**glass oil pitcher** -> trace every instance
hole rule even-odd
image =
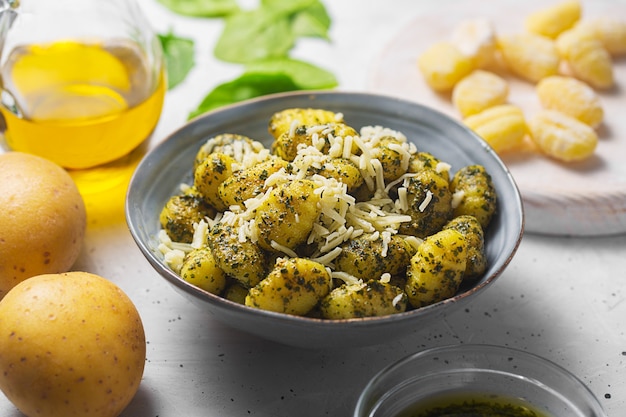
[[[95,188],[107,188],[106,182],[119,181],[119,172],[133,170],[127,166],[138,160],[129,155],[149,138],[159,119],[165,94],[164,66],[159,42],[134,0],[0,0],[0,85],[1,89],[0,112],[0,132],[7,149],[35,154],[53,161],[66,168],[75,178],[82,193],[88,193]],[[132,172],[125,172],[128,179]]]

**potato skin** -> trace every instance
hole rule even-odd
[[[0,303],[0,388],[17,408],[29,416],[64,417],[117,417],[132,400],[141,382],[146,358],[146,341],[140,315],[130,299],[116,285],[102,277],[83,272],[71,272],[60,274],[45,274],[30,278],[13,288]]]
[[[443,226],[452,216],[453,211],[451,203],[452,201],[452,194],[450,190],[449,185],[442,175],[431,169],[424,169],[415,174],[416,176],[410,178],[407,188],[409,208],[406,214],[411,215],[412,221],[403,224],[400,228],[400,232],[404,234],[412,235],[423,238],[440,230]],[[427,199],[428,193],[432,193],[432,197],[429,203],[425,207],[421,207],[424,201]]]
[[[311,180],[295,180],[280,184],[270,192],[269,196],[257,210],[255,217],[255,224],[258,229],[258,243],[261,248],[271,251],[277,250],[270,243],[274,241],[290,249],[294,249],[300,244],[305,242],[312,229],[313,225],[319,214],[318,202],[321,197],[314,193],[315,185]]]
[[[170,198],[160,213],[159,220],[162,227],[173,241],[185,243],[191,243],[194,235],[194,224],[199,222],[206,217],[212,218],[216,213],[215,209],[209,204],[196,192],[175,195]]]
[[[216,294],[220,294],[224,289],[226,285],[226,275],[222,269],[218,266],[209,247],[205,246],[194,250],[190,252],[186,255],[181,268],[180,275],[184,280],[206,291]]]
[[[388,245],[386,256],[383,256],[383,252],[384,246],[382,238],[373,240],[364,235],[349,240],[342,245],[342,251],[339,256],[335,259],[335,266],[338,271],[346,272],[355,277],[364,280],[372,278],[378,279],[385,273],[396,275],[404,272],[409,263],[411,258],[409,250],[404,240],[397,235],[393,235]]]
[[[244,286],[249,288],[255,285],[264,278],[267,272],[266,268],[267,260],[266,255],[259,246],[248,239],[243,242],[239,242],[238,232],[236,228],[218,222],[210,228],[207,238],[207,242],[218,267],[228,275],[236,279]]]
[[[458,206],[454,208],[453,213],[454,217],[462,215],[472,215],[479,221],[483,229],[487,228],[496,210],[497,204],[497,200],[496,191],[491,178],[484,167],[479,165],[471,165],[462,168],[456,172],[450,184],[450,187],[453,193],[459,192],[463,192],[464,195],[462,200]]]
[[[86,230],[87,218],[84,202],[75,184],[69,174],[56,164],[37,156],[19,152],[9,152],[0,155],[0,299],[13,287],[27,278],[40,274],[65,272],[70,269],[77,259],[82,249]]]
[[[323,265],[311,260],[303,258],[280,258],[266,278],[250,290],[245,300],[245,305],[266,310],[297,315],[304,315],[314,308],[323,297],[327,295],[331,287],[331,276]]]
[[[407,279],[405,290],[411,305],[415,308],[421,307],[438,302],[451,297],[456,293],[462,281],[467,261],[467,244],[464,236],[455,229],[447,229],[427,237],[418,247],[417,252],[413,257],[407,272]]]
[[[404,312],[407,306],[407,298],[402,289],[393,285],[376,280],[367,280],[369,281],[350,284],[345,284],[332,290],[322,301],[320,307],[322,316],[327,319],[346,319],[368,317],[381,316]]]

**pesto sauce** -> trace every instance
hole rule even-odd
[[[415,405],[398,415],[398,417],[549,417],[551,416],[524,402],[518,399],[492,395],[475,395],[467,394],[465,395],[451,395],[440,397],[427,401]]]

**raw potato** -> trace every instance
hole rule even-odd
[[[76,186],[67,172],[55,164],[40,157],[19,152],[0,153],[0,300],[12,288],[25,279],[40,274],[65,272],[71,268],[81,251],[86,227],[86,215],[84,203]]]
[[[137,391],[142,377],[146,358],[145,334],[139,313],[130,299],[113,283],[99,276],[83,272],[71,272],[60,274],[46,274],[28,279],[13,288],[0,303],[0,388],[11,402],[24,414],[31,417],[116,417],[127,406]]]

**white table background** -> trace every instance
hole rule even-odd
[[[626,410],[626,235],[598,238],[569,238],[526,234],[514,259],[499,279],[464,310],[453,313],[405,338],[376,346],[346,350],[302,350],[276,344],[230,329],[188,302],[153,271],[134,243],[124,222],[103,227],[89,226],[83,253],[74,268],[99,274],[118,284],[133,300],[142,316],[147,338],[147,360],[143,379],[137,395],[123,413],[122,417],[277,416],[349,416],[360,390],[377,371],[394,361],[423,348],[453,343],[488,343],[520,348],[545,357],[570,370],[586,383],[600,399],[610,417],[624,417]],[[377,54],[397,31],[421,13],[452,4],[453,0],[390,0],[386,1],[328,0],[326,5],[333,18],[330,44],[319,40],[303,40],[291,55],[327,68],[337,75],[342,91],[366,91],[369,71]],[[196,66],[185,82],[167,94],[162,116],[152,139],[153,146],[184,123],[188,114],[214,86],[240,75],[241,67],[216,61],[211,52],[222,27],[222,20],[193,19],[174,15],[153,0],[139,0],[156,31],[164,33],[171,29],[179,36],[194,38],[196,45]],[[0,393],[0,417],[20,417],[20,413]]]

